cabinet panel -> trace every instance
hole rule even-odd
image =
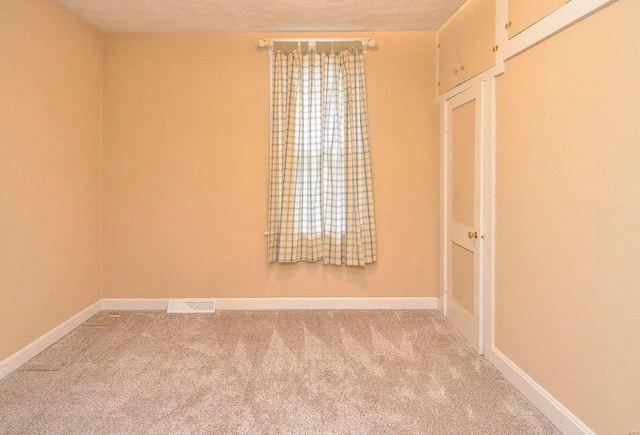
[[[441,94],[449,90],[459,83],[460,47],[460,16],[458,15],[439,33],[439,93]]]
[[[495,45],[495,0],[473,0],[466,8],[461,11],[461,65],[459,69],[462,70],[461,82],[467,80],[492,67],[495,63],[495,55],[493,49]]]
[[[443,94],[459,84],[483,72],[495,65],[495,54],[493,49],[495,45],[496,25],[495,17],[496,13],[495,6],[495,0],[472,0],[465,8],[458,12],[450,22],[441,31],[439,35],[439,93]]]
[[[562,6],[570,0],[538,0],[534,1],[528,0],[508,0],[508,11],[509,17],[508,32],[509,38],[511,38]]]

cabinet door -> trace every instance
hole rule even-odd
[[[439,36],[439,93],[441,94],[449,90],[455,86],[460,82],[459,77],[460,73],[459,69],[460,61],[460,18],[458,14],[440,33]]]
[[[495,62],[495,55],[493,49],[495,45],[495,0],[473,0],[468,6],[461,11],[461,63],[459,68],[462,73],[461,81],[465,81],[494,66]]]
[[[562,6],[570,0],[538,0],[534,1],[528,0],[508,0],[508,7],[509,20],[508,29],[508,36],[511,38]]]

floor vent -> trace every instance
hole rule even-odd
[[[215,300],[172,300],[168,302],[167,313],[215,313]]]

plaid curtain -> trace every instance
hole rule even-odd
[[[268,262],[321,261],[325,264],[363,266],[377,259],[364,65],[364,53],[353,50],[344,50],[338,53],[301,52],[297,50],[287,52],[279,50],[272,53],[272,126],[271,137]]]

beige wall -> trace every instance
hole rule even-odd
[[[435,74],[435,33],[369,33],[380,45],[366,56],[379,262],[364,269],[328,267],[319,264],[267,265],[266,242],[269,129],[269,53],[255,48],[258,39],[274,35],[240,34],[133,34],[105,35],[104,77],[104,297],[314,297],[337,296],[438,296],[439,169],[438,124],[434,90]]]
[[[438,113],[434,104],[435,38],[433,33],[368,33],[380,43],[367,58],[374,181],[380,255],[378,263],[364,269],[325,267],[318,265],[267,265],[264,234],[267,216],[269,68],[268,53],[254,49],[257,40],[268,35],[231,34],[189,35],[106,35],[103,59],[101,35],[51,0],[0,2],[0,262],[0,361],[102,297],[438,296]],[[640,428],[640,377],[628,377],[640,367],[640,303],[639,206],[637,111],[640,63],[634,42],[639,40],[640,7],[636,0],[620,1],[512,60],[497,85],[497,161],[496,346],[597,433],[623,433]],[[100,288],[101,181],[103,186],[103,292]]]
[[[640,153],[638,128],[640,93],[640,58],[637,47],[640,36],[640,3],[635,0],[621,0],[508,62],[506,74],[497,80],[496,346],[500,350],[598,434],[624,434],[640,429],[640,284]]]
[[[54,1],[45,0],[0,1],[0,361],[96,301],[100,298],[100,154],[101,132],[101,74],[102,36]]]

